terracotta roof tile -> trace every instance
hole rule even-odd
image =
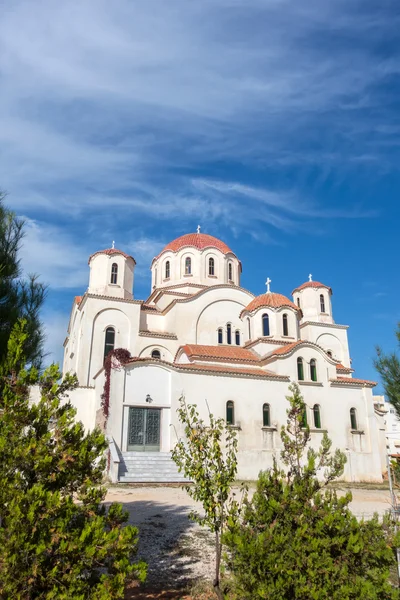
[[[297,346],[303,343],[306,340],[299,340],[292,343],[287,344],[272,351],[268,354],[266,358],[270,358],[277,355],[279,356],[284,354],[289,353]]]
[[[234,346],[226,346],[224,345],[218,346],[198,345],[192,344],[187,344],[181,347],[189,358],[203,358],[212,360],[214,359],[232,361],[257,363],[260,359],[251,351],[242,347]]]
[[[315,288],[315,289],[319,288],[323,288],[328,289],[332,294],[332,289],[328,286],[320,282],[316,281],[307,281],[293,290],[292,295],[297,291],[308,288]]]
[[[231,374],[236,374],[260,377],[271,379],[276,379],[285,381],[290,379],[288,376],[279,375],[270,371],[259,368],[251,368],[229,367],[217,365],[191,364],[178,364],[174,364],[178,369],[189,370],[197,370],[207,372],[207,371]]]
[[[122,251],[115,248],[107,248],[109,249],[100,250],[92,254],[89,258],[88,263],[89,261],[89,264],[93,257],[97,256],[99,254],[105,254],[110,256],[115,255],[121,255],[125,257],[125,258],[129,258],[133,260],[135,264],[137,264],[136,263],[135,259],[131,256]]]
[[[274,308],[287,307],[295,309],[297,311],[301,309],[285,296],[281,294],[269,292],[258,296],[252,300],[242,312],[252,312],[262,307],[269,307]]]
[[[74,298],[75,303],[79,305],[82,300],[82,296],[75,296],[75,300]]]
[[[341,377],[339,376],[335,379],[330,379],[331,382],[336,383],[345,384],[349,384],[364,385],[368,387],[373,387],[377,385],[377,382],[355,378],[349,377]]]
[[[166,245],[156,258],[165,252],[169,250],[173,252],[177,252],[184,247],[194,247],[200,250],[210,247],[218,249],[224,254],[231,253],[233,254],[232,250],[223,242],[217,238],[208,234],[198,233],[189,233],[177,238]]]
[[[353,369],[346,367],[342,364],[340,363],[336,365],[336,369],[339,371],[352,372],[353,372]]]

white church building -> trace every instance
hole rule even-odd
[[[207,419],[208,409],[238,430],[238,479],[256,479],[259,471],[271,467],[274,455],[278,458],[281,450],[280,427],[286,423],[290,382],[298,382],[307,407],[306,419],[311,431],[311,443],[317,448],[325,431],[333,441],[333,447],[343,450],[347,457],[344,479],[350,481],[382,481],[382,467],[379,433],[372,394],[373,382],[353,377],[346,325],[336,324],[333,317],[331,287],[311,279],[293,289],[292,299],[271,291],[268,279],[266,293],[258,296],[241,287],[242,264],[237,256],[223,241],[202,232],[186,234],[168,244],[151,263],[151,293],[145,301],[134,298],[135,258],[114,247],[94,253],[89,259],[89,286],[84,295],[74,299],[66,340],[63,371],[77,373],[79,387],[70,394],[79,418],[89,430],[98,424],[104,427],[110,444],[109,476],[114,481],[179,481],[180,477],[169,454],[182,431],[176,410],[182,395]],[[128,350],[132,358],[111,371],[108,420],[104,418],[101,402],[105,379],[104,360],[110,351],[119,348]]]

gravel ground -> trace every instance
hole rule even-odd
[[[190,521],[188,517],[190,510],[200,507],[179,487],[160,486],[156,487],[126,487],[109,487],[106,500],[121,502],[129,513],[129,520],[131,524],[138,526],[140,534],[139,555],[149,564],[148,579],[149,584],[162,582],[164,586],[174,586],[178,587],[189,585],[202,579],[211,580],[213,576],[213,564],[214,560],[213,537],[204,529]],[[351,507],[356,516],[368,518],[375,512],[382,516],[390,507],[390,498],[388,490],[372,489],[351,489],[353,496]],[[349,490],[338,490],[339,495]]]

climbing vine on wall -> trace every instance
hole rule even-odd
[[[105,378],[103,392],[101,396],[101,403],[106,423],[109,417],[110,397],[110,391],[111,369],[120,370],[121,367],[128,363],[131,358],[131,354],[128,350],[121,348],[110,351],[105,360],[104,364],[105,374]]]

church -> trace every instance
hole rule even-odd
[[[89,430],[97,424],[104,428],[109,444],[108,475],[113,482],[132,482],[183,481],[169,453],[182,432],[176,411],[182,394],[188,403],[196,405],[202,417],[207,420],[208,409],[238,431],[238,480],[255,480],[260,470],[270,468],[274,455],[279,460],[281,447],[280,428],[286,423],[290,382],[298,383],[306,404],[305,419],[310,428],[312,446],[319,447],[324,431],[347,458],[343,480],[381,482],[384,466],[381,449],[382,439],[375,413],[372,390],[376,383],[353,376],[346,325],[335,323],[333,316],[332,288],[311,278],[293,288],[292,299],[270,290],[271,282],[268,278],[266,293],[257,296],[241,286],[242,262],[221,239],[199,232],[184,235],[170,242],[151,263],[151,293],[145,301],[134,297],[135,258],[114,247],[96,252],[89,257],[89,285],[83,296],[74,298],[65,344],[63,371],[76,373],[80,385],[69,398],[77,410],[77,417]],[[109,352],[119,348],[129,351],[128,359],[111,369],[107,419],[102,408],[105,374],[104,361]]]

